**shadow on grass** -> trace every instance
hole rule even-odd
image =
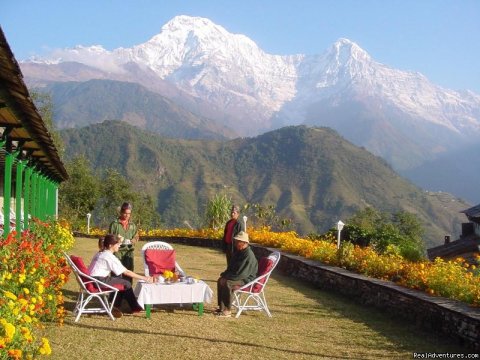
[[[164,332],[154,332],[135,329],[123,329],[125,328],[117,329],[108,327],[87,325],[76,323],[72,323],[72,325],[88,329],[97,330],[113,331],[123,333],[153,335],[165,336],[175,338],[179,338],[179,337],[191,340],[200,340],[209,342],[213,344],[239,345],[243,347],[256,348],[278,351],[286,353],[299,355],[318,356],[327,357],[333,359],[342,359],[345,357],[337,357],[330,354],[324,354],[316,352],[298,351],[282,348],[263,345],[247,342],[242,342],[231,340],[222,340],[198,336],[173,334]],[[357,358],[350,358],[353,359],[362,359],[362,356]]]
[[[275,304],[273,295],[268,293],[268,285],[266,289],[266,297],[272,314],[278,313],[287,315],[297,311],[307,316],[311,315],[316,317],[335,318],[346,318],[356,323],[363,324],[392,342],[392,345],[385,345],[393,349],[414,352],[419,350],[418,346],[425,345],[432,351],[446,350],[460,351],[461,347],[449,337],[431,333],[404,319],[371,306],[358,303],[353,299],[336,292],[319,288],[306,281],[289,277],[283,274],[272,274],[272,278],[282,286],[293,289],[319,304],[318,308],[302,304]],[[272,304],[275,309],[272,311]]]

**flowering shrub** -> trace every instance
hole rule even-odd
[[[68,278],[69,269],[62,255],[62,251],[69,249],[73,245],[74,239],[65,224],[57,222],[47,223],[36,221],[31,231],[23,231],[19,239],[14,231],[0,241],[0,358],[20,359],[25,358],[33,358],[39,355],[48,355],[52,352],[47,338],[42,338],[38,340],[35,333],[44,321],[56,321],[62,324],[65,314],[63,306],[63,296],[61,290]]]
[[[389,244],[383,254],[379,254],[371,247],[361,247],[344,241],[338,251],[334,236],[328,233],[318,240],[309,240],[298,238],[295,232],[271,233],[267,227],[261,230],[249,230],[251,240],[256,243],[267,246],[276,247],[288,252],[317,260],[324,263],[340,267],[375,278],[392,281],[406,287],[427,291],[429,294],[447,297],[465,302],[480,307],[480,277],[476,271],[476,266],[470,265],[460,258],[453,261],[445,261],[439,258],[434,261],[411,262],[401,257],[398,247]]]
[[[480,273],[475,266],[470,266],[462,259],[447,261],[437,259],[433,262],[426,261],[414,262],[407,260],[401,255],[402,249],[393,244],[387,245],[382,254],[376,252],[373,247],[361,247],[348,242],[343,242],[337,251],[335,234],[330,231],[313,239],[302,239],[294,231],[282,232],[272,232],[268,226],[258,229],[248,229],[250,240],[263,246],[279,248],[283,251],[320,261],[326,264],[337,266],[365,275],[394,282],[406,287],[422,290],[434,295],[443,296],[462,301],[480,307]],[[223,230],[203,229],[196,230],[184,229],[156,229],[147,231],[140,230],[140,236],[147,237],[194,237],[214,239],[222,239]],[[98,230],[97,235],[105,234],[105,231]]]

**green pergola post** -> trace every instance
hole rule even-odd
[[[55,218],[59,217],[58,216],[58,191],[59,183],[57,182],[53,182],[53,200],[52,198],[53,203],[53,207],[52,209],[53,213],[52,213]]]
[[[7,152],[5,158],[4,181],[4,202],[3,206],[4,218],[4,232],[3,234],[6,238],[10,232],[10,216],[11,194],[11,185],[12,171],[14,159],[14,155]]]
[[[40,174],[38,177],[37,188],[37,195],[38,193],[37,200],[37,215],[39,219],[43,221],[44,219],[44,215],[43,217],[44,211],[44,190],[43,192],[44,179],[43,175]]]
[[[23,206],[24,212],[23,216],[24,220],[24,229],[28,229],[30,228],[29,217],[30,213],[31,191],[31,178],[33,169],[30,166],[26,165],[25,173],[24,186],[24,208]]]
[[[16,227],[17,237],[19,240],[21,236],[22,226],[22,202],[21,204],[22,199],[23,177],[23,172],[25,161],[19,160],[16,167],[16,189],[15,193],[16,199],[16,207],[15,211],[16,217]]]
[[[47,216],[47,185],[47,180],[46,176],[43,175],[41,178],[40,187],[41,197],[40,212],[42,221],[45,221]]]
[[[42,195],[43,201],[42,208],[41,213],[42,211],[42,220],[46,221],[45,220],[47,219],[48,211],[48,195],[47,182],[48,180],[46,176],[43,176],[41,188],[43,196]]]
[[[41,220],[43,221],[42,210],[43,198],[42,187],[43,177],[40,172],[37,180],[37,198],[36,209],[37,217]]]
[[[47,218],[53,217],[51,216],[53,215],[52,208],[52,191],[53,193],[52,186],[52,182],[48,177],[45,182],[46,196],[46,209],[45,213]]]
[[[36,171],[32,169],[31,184],[31,196],[29,206],[30,212],[32,217],[37,217],[37,211],[36,207],[37,199],[37,187],[38,175],[37,171]]]

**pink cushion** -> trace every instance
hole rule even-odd
[[[70,257],[72,261],[77,267],[81,272],[87,275],[90,275],[90,273],[84,262],[82,258],[77,256],[71,255]],[[93,282],[89,282],[92,281],[86,278],[87,277],[80,276],[83,282],[87,282],[86,285],[87,290],[92,293],[99,292],[98,288]],[[116,288],[120,291],[124,291],[124,286],[120,284],[113,284],[110,286],[112,286]],[[101,290],[109,290],[109,289],[102,287],[101,286]]]
[[[85,264],[84,263],[83,259],[80,257],[76,257],[78,256],[71,255],[70,258],[80,271],[87,275],[90,275],[89,271]]]
[[[259,277],[268,273],[272,268],[274,264],[274,261],[267,257],[262,257],[264,258],[261,258],[258,264],[258,270],[257,277]],[[263,278],[257,283],[253,286],[252,291],[253,293],[257,293],[261,291],[266,280],[266,278]]]
[[[149,269],[149,273],[152,277],[154,275],[163,274],[167,270],[171,271],[175,271],[175,250],[148,249],[144,253],[146,263]]]
[[[83,258],[72,255],[70,257],[72,261],[81,272],[87,275],[90,275],[90,272],[84,263]],[[96,288],[93,283],[87,283],[86,286],[87,290],[91,292],[99,292]],[[82,280],[84,283],[89,281],[90,280],[82,276],[80,276]]]

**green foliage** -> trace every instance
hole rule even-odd
[[[231,198],[225,194],[216,194],[213,198],[209,200],[206,207],[205,216],[205,223],[207,227],[217,230],[218,229],[225,225],[225,224],[230,218],[230,211],[233,204]]]
[[[125,200],[134,204],[133,220],[144,229],[148,229],[152,227],[160,227],[160,216],[156,209],[154,199],[148,194],[144,194],[133,190],[131,185],[127,179],[117,171],[113,169],[107,169],[102,178],[94,173],[88,160],[82,155],[67,162],[66,167],[70,175],[69,179],[61,184],[59,194],[59,213],[61,217],[69,219],[75,229],[85,226],[87,213],[92,213],[91,226],[106,227],[118,214],[119,207]]]
[[[100,225],[105,226],[118,216],[119,212],[119,208],[123,202],[128,202],[133,203],[135,196],[127,179],[116,170],[110,168],[106,170],[102,180],[101,189],[102,196],[99,203],[97,214],[100,220]],[[132,211],[132,219],[134,219],[134,211]]]
[[[421,223],[413,214],[401,211],[390,214],[386,212],[381,212],[372,208],[366,208],[359,211],[349,219],[341,234],[342,239],[361,246],[366,246],[371,245],[374,249],[380,253],[396,252],[406,259],[413,261],[417,261],[423,258],[425,252],[424,245],[422,240],[423,230]]]
[[[92,212],[95,208],[95,206],[100,197],[100,183],[98,179],[94,174],[88,161],[85,157],[81,156],[73,159],[65,164],[67,170],[69,174],[69,179],[60,185],[59,194],[59,215],[70,220],[75,228],[85,223],[86,214]]]
[[[38,111],[44,122],[47,129],[52,137],[53,142],[57,150],[60,157],[62,157],[65,151],[65,147],[64,143],[60,134],[57,130],[55,124],[53,120],[53,115],[54,107],[51,94],[46,92],[43,92],[37,89],[30,89],[29,92],[32,99]]]

